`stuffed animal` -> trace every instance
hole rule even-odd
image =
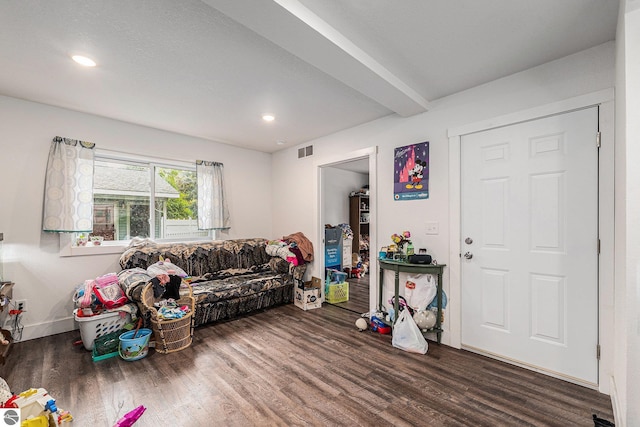
[[[363,318],[358,318],[355,323],[356,327],[359,331],[363,331],[367,329],[368,327],[367,321]]]

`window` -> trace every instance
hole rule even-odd
[[[197,219],[197,183],[195,169],[154,164],[97,158],[95,162],[94,181],[94,227],[89,240],[94,236],[105,241],[116,241],[129,240],[134,237],[161,239],[189,239],[209,236],[208,230],[198,230]]]
[[[149,208],[151,200],[151,174],[154,166],[147,164],[126,163],[112,160],[96,159],[94,163],[94,227],[90,237],[99,236],[108,241],[128,240],[134,237],[151,237],[151,212]],[[164,185],[157,185],[156,196],[159,190],[169,186],[165,181]],[[167,197],[158,197],[158,202],[165,201]],[[175,189],[170,196],[174,196],[179,192]]]
[[[62,240],[62,256],[77,254],[71,247],[83,246],[92,247],[91,251],[83,249],[79,254],[114,252],[117,246],[121,247],[134,237],[149,238],[156,240],[193,240],[213,237],[208,230],[198,230],[197,217],[197,182],[195,166],[162,164],[137,159],[117,158],[96,155],[94,166],[94,225],[91,233],[77,233],[69,240]]]
[[[103,150],[96,153],[94,164],[94,225],[91,233],[60,233],[60,256],[78,256],[99,254],[120,253],[127,247],[132,238],[151,238],[155,240],[176,241],[210,240],[215,238],[215,230],[198,230],[197,185],[196,165],[187,162],[148,158],[134,155]]]

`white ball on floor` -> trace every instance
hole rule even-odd
[[[413,317],[416,324],[420,329],[429,329],[435,326],[436,322],[436,315],[430,310],[422,310],[415,313]]]
[[[363,331],[367,329],[368,327],[367,321],[363,318],[358,318],[355,323],[356,326],[359,331]]]

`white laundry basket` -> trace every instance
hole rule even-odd
[[[78,317],[76,308],[74,311],[74,317],[79,325],[81,337],[85,348],[89,351],[93,349],[95,339],[99,337],[122,329],[124,325],[131,322],[131,314],[119,311],[109,312],[88,317]]]

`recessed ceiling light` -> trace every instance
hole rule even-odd
[[[272,115],[268,114],[264,114],[262,117],[264,121],[270,122],[274,120],[276,118]]]
[[[283,140],[277,140],[276,143],[278,145],[284,145],[286,142]]]
[[[71,57],[75,62],[81,65],[88,67],[94,67],[96,66],[96,62],[89,58],[84,56],[79,55],[75,55]]]

